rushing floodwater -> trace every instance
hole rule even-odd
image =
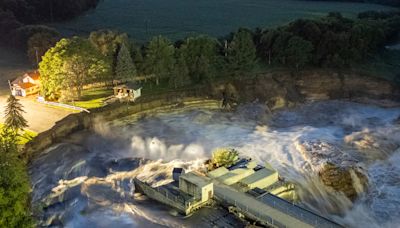
[[[340,12],[348,16],[354,16],[360,12],[371,10],[388,10],[393,8],[380,5],[348,2],[342,2],[287,0],[102,0],[96,9],[84,15],[70,21],[53,25],[60,31],[67,33],[88,33],[92,31],[105,28],[127,32],[134,40],[146,41],[150,38],[160,34],[175,40],[184,38],[190,35],[201,34],[206,34],[214,36],[224,36],[240,27],[261,28],[281,25],[298,18],[309,18],[323,16],[330,12]]]
[[[174,216],[170,209],[145,198],[134,194],[133,177],[139,176],[156,185],[161,184],[170,177],[172,168],[177,165],[189,169],[200,167],[204,158],[208,157],[215,147],[235,147],[244,155],[251,156],[259,162],[269,162],[286,178],[298,183],[300,196],[304,204],[343,224],[353,227],[398,227],[400,222],[400,149],[400,123],[395,123],[400,114],[400,108],[386,109],[373,106],[335,101],[304,105],[295,109],[276,113],[271,117],[265,114],[265,110],[262,106],[253,104],[240,107],[235,113],[201,110],[189,110],[172,113],[163,113],[138,117],[134,116],[99,125],[95,133],[81,132],[73,135],[63,143],[50,148],[32,164],[30,171],[33,184],[33,201],[36,208],[43,208],[40,213],[42,222],[53,220],[53,224],[69,227],[127,227],[148,225],[155,226],[203,226],[201,216],[216,212],[211,209],[200,210],[200,215],[189,218]],[[298,149],[298,144],[317,144],[322,142],[333,145],[345,155],[357,159],[369,175],[369,190],[353,204],[340,194],[331,194],[320,183],[315,173],[307,168],[310,162],[302,156]],[[332,214],[332,207],[342,210],[342,215]],[[357,140],[361,134],[364,141]],[[340,160],[342,155],[333,159]]]

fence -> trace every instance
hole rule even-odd
[[[286,226],[279,222],[280,221],[275,220],[271,217],[263,213],[260,213],[260,211],[252,208],[247,205],[242,204],[239,202],[233,199],[228,198],[223,195],[220,197],[224,202],[224,203],[235,206],[238,209],[243,213],[244,213],[249,217],[259,222],[281,228],[286,228]]]
[[[42,99],[38,98],[37,100],[40,104],[41,103],[52,106],[60,107],[74,110],[88,112],[86,113],[90,113],[90,111],[86,109],[83,108],[70,105],[56,102],[52,102],[46,101]]]

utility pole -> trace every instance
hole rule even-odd
[[[8,80],[8,83],[11,94],[12,94],[12,86],[10,80]]]
[[[38,51],[38,47],[34,47],[35,51],[36,58],[37,68],[39,67],[39,58]]]

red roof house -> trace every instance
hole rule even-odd
[[[14,96],[20,96],[24,97],[26,96],[35,94],[39,92],[40,86],[40,76],[39,72],[35,71],[36,72],[28,72],[12,81],[10,87],[11,85],[11,91]]]

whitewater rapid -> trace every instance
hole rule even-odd
[[[349,227],[400,227],[400,142],[400,121],[396,121],[400,116],[400,108],[382,108],[375,106],[339,101],[330,101],[306,104],[296,108],[280,111],[268,116],[265,106],[258,104],[249,104],[241,106],[234,113],[198,109],[137,115],[97,125],[94,132],[78,132],[46,151],[31,164],[30,171],[33,188],[33,206],[42,226],[79,227],[135,227],[150,226],[187,227],[208,225],[198,217],[212,213],[225,213],[218,209],[207,208],[201,211],[199,216],[184,218],[177,216],[169,208],[134,193],[133,177],[139,176],[156,186],[165,183],[170,179],[173,167],[183,167],[189,170],[201,167],[203,161],[209,157],[213,149],[220,147],[230,147],[238,149],[242,154],[254,158],[258,163],[268,162],[279,171],[280,175],[298,184],[300,200],[307,206]],[[299,144],[321,145],[329,145],[340,153],[332,153],[332,159],[340,162],[345,156],[355,160],[366,170],[369,181],[369,188],[353,203],[341,194],[335,194],[327,190],[318,178],[316,168],[320,160],[310,161],[299,152]],[[341,208],[341,213],[333,213],[331,208]],[[233,221],[236,226],[240,226],[240,221]]]

